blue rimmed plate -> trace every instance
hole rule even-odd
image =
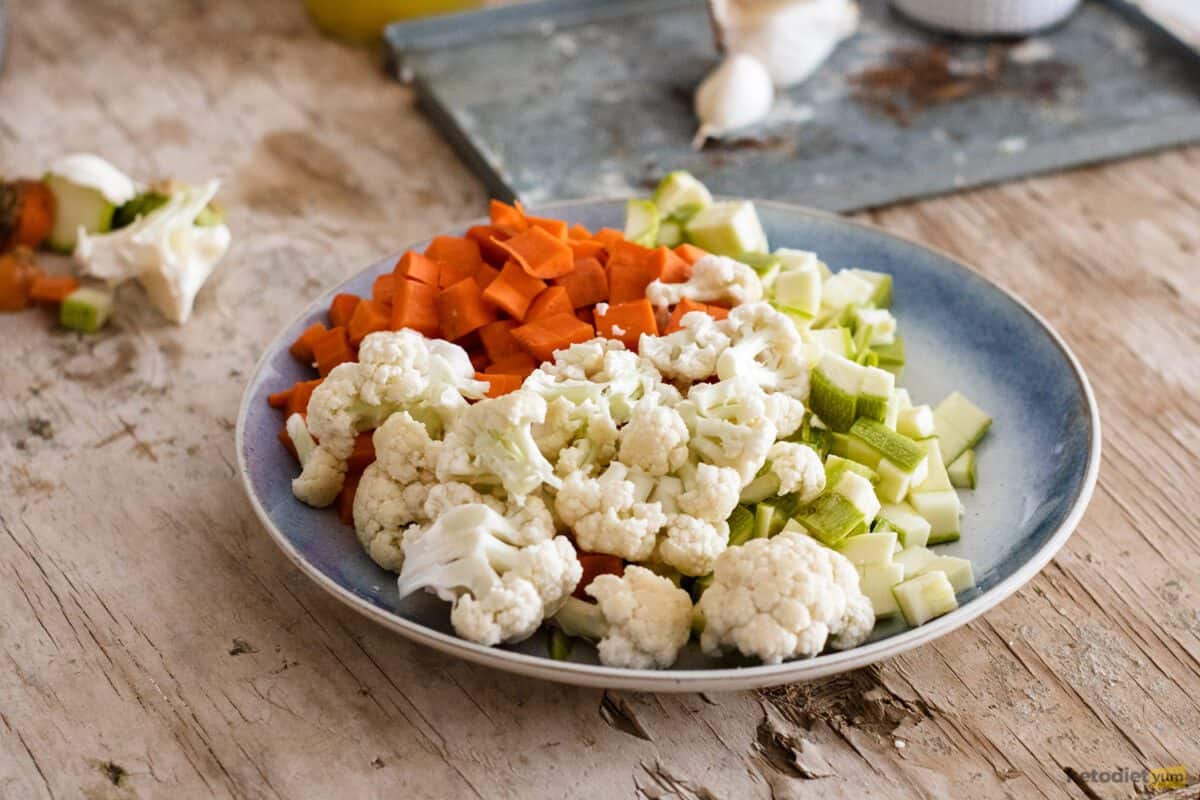
[[[392,269],[397,257],[390,256],[323,295],[281,332],[262,357],[244,395],[236,431],[239,465],[248,497],[266,529],[288,557],[317,584],[354,609],[409,638],[468,660],[521,674],[580,685],[648,691],[704,691],[737,690],[805,680],[853,669],[896,655],[960,627],[1007,598],[1043,568],[1067,540],[1082,515],[1095,485],[1100,459],[1100,424],[1097,407],[1083,370],[1060,336],[1024,303],[951,257],[882,231],[818,211],[760,200],[756,205],[773,246],[815,250],[832,268],[859,267],[891,273],[896,281],[894,311],[905,339],[908,362],[901,382],[919,403],[933,403],[958,388],[994,415],[993,428],[977,452],[981,487],[964,493],[963,540],[938,550],[973,561],[979,586],[960,598],[961,608],[920,628],[906,629],[897,621],[878,625],[870,641],[857,649],[771,666],[706,657],[690,644],[671,671],[625,670],[600,666],[591,648],[577,646],[569,663],[549,659],[544,633],[512,648],[485,648],[457,638],[450,629],[448,607],[430,596],[398,600],[394,577],[376,566],[362,551],[352,530],[340,524],[334,512],[312,510],[294,499],[289,485],[297,467],[277,441],[281,415],[267,406],[267,395],[313,376],[289,355],[289,344],[310,324],[321,319],[337,291],[368,295],[375,276]],[[624,200],[588,200],[545,206],[537,212],[594,228],[622,225]]]

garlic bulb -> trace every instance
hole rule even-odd
[[[857,4],[851,0],[708,0],[719,40],[727,53],[744,53],[754,56],[766,67],[775,86],[781,88],[793,86],[807,79],[828,58],[839,43],[853,34],[859,23],[859,10]]]
[[[742,53],[728,55],[702,83],[696,93],[694,103],[695,113],[701,123],[692,145],[699,149],[708,138],[720,136],[731,130],[747,126],[759,121],[769,113],[774,99],[774,91],[770,76],[762,63],[752,56]]]

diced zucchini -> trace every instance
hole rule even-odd
[[[889,399],[886,408],[883,424],[891,430],[896,431],[900,412],[900,402],[896,393],[893,393]]]
[[[892,562],[893,553],[898,542],[898,535],[894,532],[867,533],[850,536],[838,543],[835,549],[857,566],[872,564],[887,564]]]
[[[860,417],[850,428],[849,436],[871,447],[901,470],[911,472],[918,469],[927,458],[925,450],[920,443],[889,429],[880,422]]]
[[[684,222],[699,210],[712,204],[713,200],[711,193],[699,180],[686,171],[674,171],[665,176],[656,189],[652,198],[662,217]]]
[[[897,388],[894,393],[897,399],[898,410],[902,412],[913,407],[911,397],[907,389],[901,388]]]
[[[81,287],[72,292],[62,301],[59,311],[59,321],[63,327],[85,333],[94,333],[104,326],[111,315],[113,303],[113,296],[109,291],[88,287]]]
[[[890,308],[893,301],[893,280],[890,274],[855,268],[847,271],[871,284],[873,288],[872,292],[867,301],[872,305],[878,308]]]
[[[881,457],[878,451],[856,438],[843,433],[832,433],[831,438],[831,452],[836,455],[866,466],[873,470],[877,467]]]
[[[881,523],[898,533],[901,543],[905,548],[918,547],[923,547],[927,544],[931,529],[930,523],[916,512],[911,505],[904,503],[883,503],[878,516]]]
[[[807,533],[807,529],[795,518],[789,518],[785,524],[781,532],[794,532]]]
[[[927,570],[928,566],[938,557],[935,552],[923,546],[908,546],[893,556],[893,562],[902,566],[904,570],[904,579],[911,578]]]
[[[739,502],[748,505],[753,505],[777,494],[779,490],[780,480],[773,472],[768,471],[755,478],[743,488],[740,495]]]
[[[833,491],[851,501],[862,514],[864,519],[864,523],[868,526],[873,522],[881,507],[873,486],[869,480],[858,473],[846,470],[840,475],[837,483],[833,486]]]
[[[927,405],[921,405],[904,410],[898,415],[896,430],[900,433],[912,439],[925,439],[935,435],[935,428],[933,410]]]
[[[849,359],[853,354],[853,336],[848,328],[840,327],[834,328],[809,330],[804,335],[804,341],[818,346],[825,352],[838,356],[844,359]]]
[[[899,368],[904,366],[906,360],[904,343],[902,337],[896,334],[890,344],[872,346],[872,351],[878,356],[880,368]]]
[[[871,468],[863,464],[835,454],[830,454],[825,458],[826,486],[835,486],[845,470],[851,470],[861,475],[873,483],[877,482],[880,476]]]
[[[877,495],[882,502],[895,504],[900,502],[909,494],[915,471],[903,470],[887,458],[881,458],[876,468],[879,476],[876,488]],[[924,459],[921,463],[922,472],[925,463]]]
[[[781,271],[774,284],[774,303],[781,308],[799,312],[815,318],[820,309],[822,293],[822,283],[815,255],[804,251],[779,250],[775,255],[780,259]]]
[[[958,540],[961,505],[955,491],[951,489],[945,491],[927,492],[910,494],[910,501],[916,511],[930,523],[929,544],[941,544]]]
[[[632,199],[626,202],[625,238],[637,244],[647,247],[653,247],[657,244],[659,228],[659,210],[653,201]]]
[[[937,571],[929,571],[896,585],[893,589],[894,596],[905,619],[910,626],[920,626],[933,619],[955,610],[958,606],[953,587],[945,574]]]
[[[657,246],[675,247],[684,242],[684,236],[682,224],[671,220],[660,221],[657,238]]]
[[[568,661],[570,658],[573,640],[560,627],[554,627],[551,631],[548,646],[550,657],[555,660],[562,661]]]
[[[919,443],[927,455],[927,476],[925,480],[912,488],[912,494],[917,494],[950,490],[953,488],[948,476],[942,456],[939,441],[936,437],[923,440]]]
[[[965,591],[975,586],[975,581],[972,564],[968,559],[945,555],[937,555],[925,565],[921,572],[939,571],[945,574],[956,593]]]
[[[934,410],[935,427],[945,463],[950,464],[968,449],[974,447],[984,435],[992,423],[992,418],[968,400],[965,396],[958,392],[952,392]]]
[[[806,416],[805,420],[800,429],[787,440],[790,441],[805,444],[811,447],[823,458],[828,455],[832,446],[833,434],[828,429],[814,425],[812,414]]]
[[[859,368],[862,370],[857,403],[857,413],[861,416],[881,422],[886,418],[888,401],[895,388],[895,376],[891,373],[875,367],[867,366]]]
[[[977,471],[975,453],[974,449],[967,449],[953,462],[947,466],[947,473],[951,483],[955,488],[975,489],[977,484]]]
[[[884,347],[892,345],[895,341],[897,326],[896,318],[885,308],[858,308],[855,313],[855,322],[856,330],[861,327],[872,331],[864,343],[866,347]]]
[[[833,312],[839,312],[845,309],[867,304],[875,291],[875,286],[851,270],[843,270],[829,277],[824,283],[822,290],[822,307]]]
[[[737,505],[727,520],[730,532],[728,546],[735,546],[743,544],[753,536],[754,530],[754,513],[744,506]]]
[[[47,239],[48,247],[62,253],[71,253],[75,247],[79,229],[83,228],[88,234],[108,232],[111,228],[115,207],[98,189],[80,185],[60,176],[49,174],[42,180],[55,198],[54,224]]]
[[[776,520],[777,510],[772,506],[766,503],[760,503],[755,506],[754,513],[754,525],[753,538],[770,538],[773,528],[782,529],[786,520]]]
[[[770,292],[774,285],[780,272],[781,260],[776,256],[771,254],[758,252],[749,252],[738,255],[737,259],[753,269],[756,273],[765,291]]]
[[[809,533],[823,543],[831,547],[856,531],[865,529],[866,522],[862,511],[852,502],[840,494],[833,492],[827,492],[819,497],[796,517]]]
[[[686,235],[693,244],[711,253],[735,257],[744,253],[769,252],[769,247],[766,236],[753,204],[748,201],[714,203],[698,211],[685,225]]]
[[[904,579],[903,568],[893,562],[883,564],[870,564],[859,567],[860,583],[861,590],[871,602],[877,618],[889,617],[899,612],[899,607],[892,589]]]
[[[848,391],[838,384],[838,376],[831,376],[824,368],[825,360],[830,354],[826,354],[821,364],[811,375],[809,406],[831,430],[841,432],[848,431],[857,417],[857,395],[855,391]]]

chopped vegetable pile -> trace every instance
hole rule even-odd
[[[891,307],[891,276],[855,267],[834,273],[811,252],[770,248],[750,202],[717,202],[692,175],[673,172],[650,200],[629,201],[625,230],[592,231],[493,201],[490,223],[408,253],[375,280],[370,298],[341,294],[290,350],[318,375],[268,398],[285,416],[280,438],[302,466],[292,488],[297,498],[316,508],[334,505],[374,561],[398,575],[401,597],[425,589],[451,604],[450,621],[460,637],[489,646],[520,641],[550,624],[552,657],[567,658],[577,637],[593,641],[603,664],[631,668],[668,668],[694,636],[709,655],[733,651],[768,664],[858,646],[870,636],[877,619],[899,616],[914,627],[953,610],[974,581],[970,561],[930,549],[960,538],[960,490],[976,486],[975,447],[992,420],[958,392],[933,407],[916,404],[896,382],[906,359]]]

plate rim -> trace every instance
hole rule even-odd
[[[1030,317],[1047,333],[1069,363],[1087,406],[1089,421],[1089,454],[1083,484],[1065,519],[1046,541],[1015,573],[950,613],[923,625],[860,647],[774,665],[662,671],[554,661],[549,658],[480,645],[442,632],[378,607],[340,585],[304,557],[276,525],[256,495],[249,476],[244,437],[252,393],[269,358],[277,352],[284,333],[309,314],[320,298],[379,263],[382,259],[335,283],[282,327],[259,356],[242,395],[235,430],[235,445],[241,486],[263,527],[289,560],[312,581],[348,607],[412,641],[487,667],[560,683],[596,688],[665,692],[732,691],[808,681],[864,667],[919,647],[966,625],[1005,601],[1030,581],[1057,555],[1079,524],[1095,491],[1101,462],[1102,436],[1099,408],[1085,370],[1063,337],[1047,320],[1020,297],[953,254],[871,223],[797,204],[742,197],[762,206],[856,227],[933,252],[1002,293]],[[589,205],[626,202],[627,196],[603,196],[537,204],[538,213]],[[448,227],[451,235],[486,221],[477,218]]]

